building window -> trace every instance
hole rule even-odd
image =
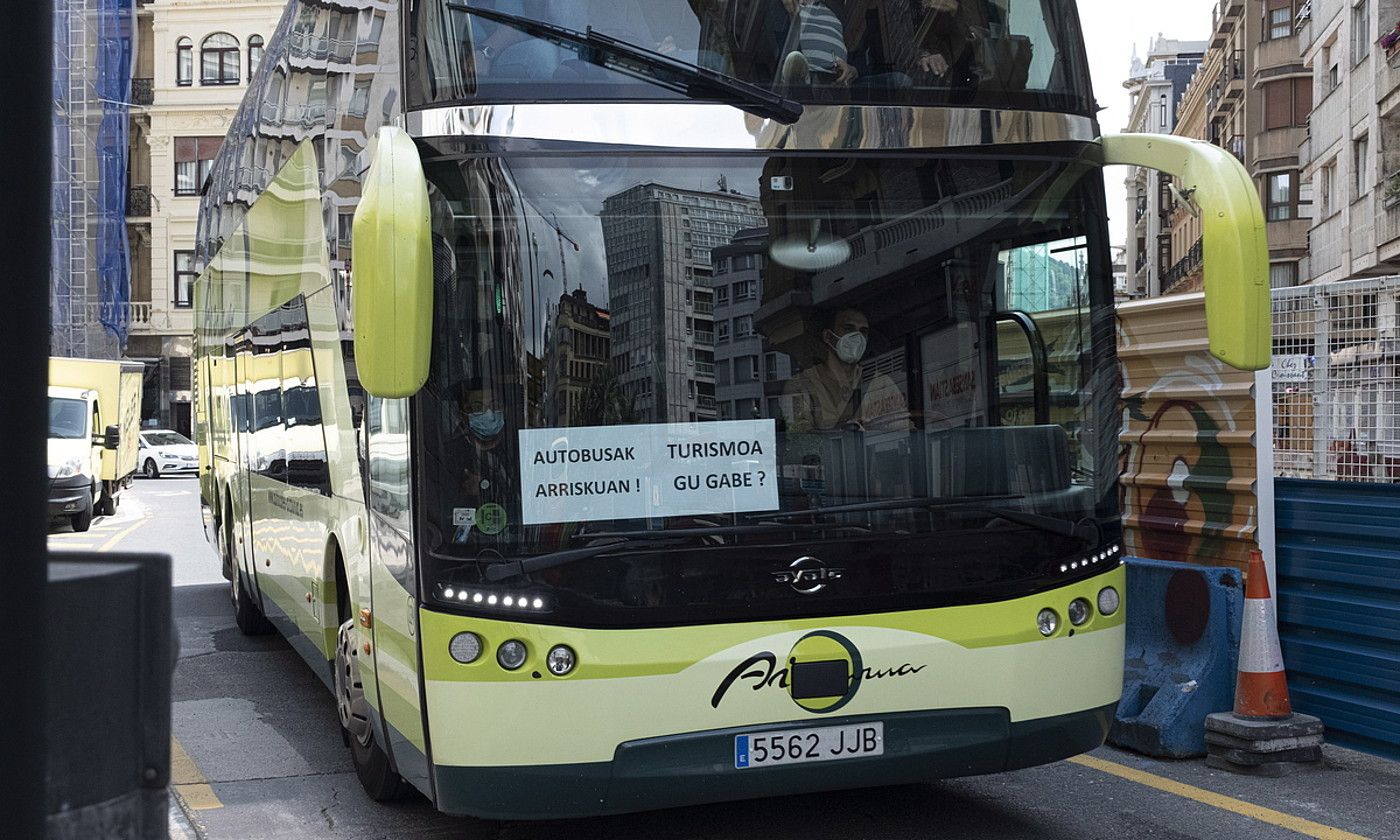
[[[717,343],[727,343],[730,339],[730,324],[728,320],[721,320],[716,322],[715,331]]]
[[[1297,285],[1298,277],[1298,265],[1295,261],[1285,263],[1274,263],[1270,265],[1270,285],[1272,289],[1287,288]]]
[[[181,308],[188,308],[193,306],[193,284],[197,276],[195,268],[195,253],[191,251],[175,251],[174,256],[174,306]]]
[[[221,137],[187,137],[175,139],[175,183],[174,190],[176,195],[187,196],[196,195],[207,178],[221,143]]]
[[[749,337],[753,335],[752,317],[747,315],[738,317],[734,319],[734,335],[736,339],[740,339]]]
[[[237,39],[226,33],[214,33],[205,38],[201,45],[201,85],[237,85],[240,81],[240,51]]]
[[[1312,89],[1311,80],[1307,78],[1293,78],[1263,84],[1265,129],[1269,130],[1305,126],[1311,111],[1312,103]]]
[[[1269,173],[1266,177],[1266,216],[1268,221],[1286,221],[1295,218],[1296,212],[1295,192],[1296,176],[1294,172]]]
[[[729,303],[729,286],[727,284],[714,287],[714,306],[727,306]]]
[[[1364,134],[1353,141],[1352,172],[1352,200],[1355,201],[1368,193],[1372,182],[1370,171],[1369,134]]]
[[[734,298],[736,302],[751,300],[757,297],[757,286],[756,281],[752,280],[738,282],[734,284]]]
[[[191,86],[193,81],[193,41],[188,37],[180,37],[177,42],[176,54],[177,58],[177,75],[176,80],[178,86]]]
[[[1351,19],[1351,56],[1353,64],[1359,63],[1369,56],[1371,43],[1370,28],[1369,5],[1367,0],[1355,0],[1352,8]]]
[[[259,35],[254,35],[249,38],[248,45],[248,80],[251,82],[259,67],[263,57],[265,48],[264,39]]]
[[[1265,24],[1266,40],[1275,40],[1292,36],[1294,19],[1293,0],[1266,0],[1266,19]]]
[[[1335,195],[1337,168],[1337,161],[1333,159],[1321,167],[1320,174],[1320,218],[1325,219],[1331,215],[1339,209],[1336,202]]]

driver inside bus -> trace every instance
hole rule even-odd
[[[452,543],[467,543],[476,533],[495,537],[501,530],[484,521],[483,511],[505,511],[509,509],[512,468],[507,462],[511,456],[505,441],[506,416],[492,388],[483,387],[478,378],[459,387],[454,407],[448,419],[447,450],[460,466],[457,472],[457,492],[453,502],[454,508],[472,510],[471,522],[455,522]]]
[[[825,350],[824,359],[793,376],[785,390],[785,395],[791,398],[792,416],[787,426],[788,432],[829,431],[885,431],[910,429],[911,421],[906,399],[896,383],[883,373],[866,379],[861,364],[869,344],[870,332],[869,321],[861,311],[852,308],[839,311],[821,331],[820,340]]]

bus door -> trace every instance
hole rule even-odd
[[[416,558],[412,529],[409,409],[409,400],[369,397],[366,420],[368,473],[367,504],[369,509],[373,659],[378,690],[379,710],[387,728],[385,741],[399,773],[422,790],[428,790],[428,767],[420,688],[422,679],[417,637]]]

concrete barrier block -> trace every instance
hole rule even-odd
[[[1207,715],[1232,709],[1243,595],[1242,579],[1238,569],[1134,558],[1127,558],[1127,617],[1124,690],[1109,736],[1110,743],[1152,756],[1181,758],[1206,755],[1205,722]]]

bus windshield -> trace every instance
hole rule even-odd
[[[605,41],[668,59],[676,67],[699,68],[705,76],[748,83],[797,102],[831,104],[973,105],[999,109],[1052,110],[1093,116],[1076,9],[1070,0],[643,0],[428,0],[415,4],[409,23],[410,53],[420,57],[409,65],[409,107],[470,102],[483,103],[700,99],[744,105],[742,96],[707,83],[682,90],[660,83],[657,75],[598,46]]]
[[[496,156],[450,138],[425,155],[433,216],[436,314],[430,382],[415,400],[425,598],[450,601],[464,586],[504,580],[579,620],[606,623],[718,620],[726,617],[957,602],[1040,587],[1116,535],[1113,332],[1100,177],[1077,157],[1083,148],[1008,147],[998,158],[952,150],[917,158]],[[371,492],[394,498],[405,471],[377,488],[372,465]],[[809,572],[833,576],[815,608]],[[371,404],[371,458],[377,417],[392,413]]]

